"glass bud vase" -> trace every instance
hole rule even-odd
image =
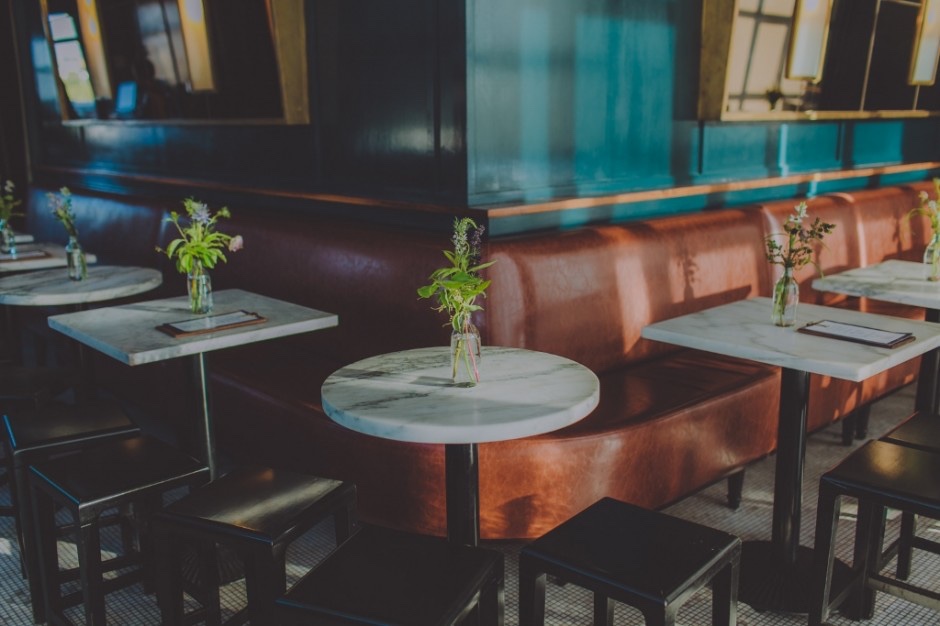
[[[467,320],[460,325],[461,331],[454,330],[451,335],[450,349],[452,380],[458,387],[472,387],[480,382],[481,342],[479,330]]]
[[[9,220],[0,219],[0,253],[10,254],[14,258],[16,255],[16,246],[15,235],[9,222]]]
[[[81,246],[76,237],[70,236],[67,244],[65,247],[68,275],[71,280],[84,280],[87,276],[87,265],[84,251]]]
[[[925,250],[923,259],[925,275],[926,280],[934,282],[940,281],[940,233],[934,233],[932,238]]]
[[[208,314],[212,312],[213,306],[213,301],[211,280],[207,271],[200,262],[195,262],[187,278],[187,289],[192,313],[201,314]]]
[[[772,308],[772,321],[774,325],[785,327],[794,325],[796,321],[796,311],[799,298],[799,286],[792,274],[792,268],[785,268],[783,274],[774,286]]]

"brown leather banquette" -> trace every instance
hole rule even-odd
[[[532,537],[542,533],[604,495],[651,507],[661,506],[735,472],[774,449],[779,396],[778,369],[648,341],[639,336],[645,324],[733,300],[769,294],[775,271],[764,259],[763,240],[793,208],[793,200],[765,205],[493,239],[484,254],[498,262],[487,272],[493,283],[477,320],[486,344],[516,346],[562,354],[593,368],[602,382],[601,405],[583,421],[553,434],[480,446],[481,520],[483,537]],[[355,481],[359,489],[361,514],[367,520],[428,533],[444,534],[443,446],[400,443],[359,435],[332,423],[320,410],[320,383],[336,368],[375,353],[446,343],[445,320],[414,292],[443,260],[446,236],[344,221],[234,207],[229,232],[243,234],[247,246],[212,275],[216,288],[238,287],[337,313],[341,323],[334,329],[212,353],[209,362],[221,448],[236,461],[258,461]],[[819,257],[824,270],[833,271],[890,258],[917,258],[925,242],[922,222],[901,220],[915,201],[915,188],[896,187],[812,198],[809,211],[839,225]],[[150,251],[173,237],[163,219],[172,207],[140,199],[76,193],[75,205],[84,244],[105,262],[147,264],[164,269],[166,281],[160,295],[183,295],[184,283],[167,261]],[[103,357],[96,359],[98,379],[136,408],[158,416],[177,431],[191,423],[188,399],[180,395],[186,379],[178,361],[130,368]],[[859,385],[814,376],[810,421],[814,430],[913,379],[915,362]],[[31,189],[27,228],[45,239],[57,239],[42,188]],[[814,294],[808,268],[800,275],[803,298],[859,307],[857,300]]]

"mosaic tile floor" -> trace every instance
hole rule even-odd
[[[748,469],[742,506],[735,512],[724,506],[725,484],[718,484],[667,508],[670,514],[732,532],[745,540],[767,538],[772,505],[773,457],[760,462]],[[0,518],[0,624],[16,626],[31,624],[27,588],[19,573],[19,559],[11,518]],[[812,546],[818,476],[844,456],[848,450],[840,445],[840,426],[836,425],[809,438],[805,474],[802,543]],[[588,593],[571,585],[548,584],[546,609],[547,623],[554,626],[591,625],[591,600]],[[155,600],[137,585],[109,595],[107,600],[109,624],[154,626],[160,622]],[[879,593],[874,620],[864,623],[873,626],[923,626],[940,623],[940,615],[891,596]],[[291,547],[288,554],[289,582],[295,580],[327,553],[333,544],[332,529],[326,522]],[[877,437],[906,415],[912,406],[912,389],[906,389],[876,404],[872,413],[871,436]],[[506,625],[517,625],[517,554],[523,542],[496,542],[488,544],[503,551],[507,558],[506,603]],[[795,626],[807,623],[805,616],[759,613],[740,602],[738,622],[741,626]],[[689,600],[679,613],[679,623],[688,626],[710,624],[710,593],[705,589]],[[940,590],[940,557],[917,551],[915,555],[915,582],[921,582]],[[853,525],[851,506],[846,506],[838,539],[837,556],[850,559]],[[243,581],[225,585],[222,595],[225,607],[231,612],[243,606]],[[621,625],[643,624],[642,617],[632,608],[617,605],[614,624]],[[73,561],[67,540],[60,543],[63,565]],[[834,626],[857,624],[836,614],[829,622]],[[940,524],[919,531],[940,540]],[[78,624],[82,623],[80,611],[72,609],[68,615]],[[897,534],[897,520],[895,516],[889,523],[889,533]],[[0,490],[0,500],[9,495]]]

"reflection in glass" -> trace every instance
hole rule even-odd
[[[797,6],[794,15],[794,22],[788,57],[787,76],[794,79],[805,79],[817,83],[822,73],[824,53],[828,36],[831,0],[797,0]]]
[[[70,15],[62,13],[56,13],[49,16],[50,33],[54,42],[53,47],[59,78],[73,110],[70,112],[72,117],[79,115],[81,110],[94,109],[95,95],[91,82],[86,62],[74,20]]]
[[[932,85],[935,79],[940,51],[940,0],[924,0],[918,19],[917,28],[917,35],[914,45],[909,80],[910,85]]]

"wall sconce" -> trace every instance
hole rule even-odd
[[[827,42],[832,4],[832,0],[797,0],[795,8],[787,61],[786,77],[790,79],[808,80],[816,84],[821,79]]]
[[[206,8],[203,0],[178,0],[182,35],[185,48],[190,77],[190,91],[214,91],[216,87],[211,53],[207,29]]]
[[[923,0],[917,20],[916,31],[908,80],[909,85],[933,85],[936,78],[937,67],[940,56],[940,0]]]

